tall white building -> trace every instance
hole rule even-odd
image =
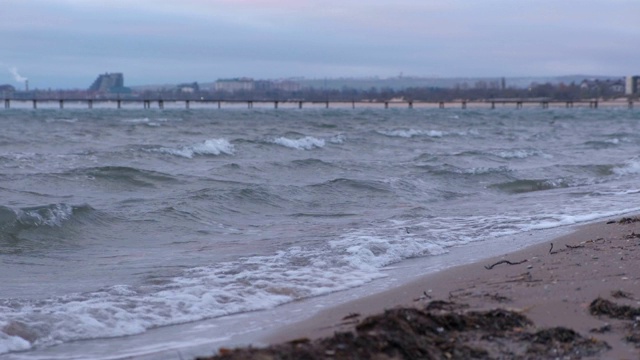
[[[640,76],[627,76],[626,78],[625,95],[633,95],[637,93],[638,93],[638,84],[640,80]]]

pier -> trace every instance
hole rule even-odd
[[[254,107],[279,109],[280,108],[293,108],[302,109],[307,107],[314,108],[373,108],[377,107],[386,109],[393,108],[437,108],[441,109],[452,108],[466,109],[471,108],[482,108],[495,109],[499,107],[521,109],[525,107],[535,107],[544,109],[555,108],[567,108],[582,107],[596,109],[601,105],[634,108],[634,100],[628,99],[615,101],[587,100],[516,99],[463,100],[443,101],[397,100],[374,100],[370,101],[360,100],[259,100],[196,99],[165,99],[117,98],[34,98],[22,99],[3,98],[4,109],[10,109],[15,105],[20,108],[29,108],[36,109],[40,107],[64,109],[69,105],[73,105],[73,108],[82,108],[93,109],[98,106],[102,108],[121,108],[164,109],[169,105],[173,108],[179,108],[190,109],[196,107],[214,107],[220,109],[227,107],[253,109]]]

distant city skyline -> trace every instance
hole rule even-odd
[[[99,73],[123,72],[127,86],[195,81],[212,82],[218,79],[245,76],[260,79],[299,77],[313,78],[418,76],[423,77],[492,77],[553,76],[578,74],[621,76],[640,73],[640,21],[640,2],[631,0],[596,1],[508,0],[431,0],[368,1],[342,0],[313,1],[273,0],[184,0],[179,2],[164,0],[111,1],[83,0],[5,0],[0,15],[0,34],[5,35],[0,43],[0,83],[21,87],[28,78],[31,88],[87,88]]]

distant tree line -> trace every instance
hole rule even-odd
[[[433,102],[462,100],[523,99],[536,99],[543,98],[551,100],[566,101],[585,99],[610,99],[624,96],[624,87],[609,81],[600,81],[566,84],[562,83],[556,84],[549,83],[539,84],[533,83],[527,88],[517,88],[513,87],[503,88],[496,83],[480,81],[470,86],[464,83],[452,88],[420,87],[412,87],[404,89],[394,89],[387,87],[372,87],[365,90],[346,87],[339,89],[307,88],[294,91],[271,89],[242,90],[231,92],[226,91],[200,90],[190,93],[181,93],[173,90],[155,91],[147,91],[139,96],[153,99],[158,97],[184,99],[195,99],[238,100],[270,101],[274,100],[287,101],[371,101],[378,102],[391,101],[395,99],[409,101],[428,101]]]
[[[7,88],[1,95],[6,98],[72,99],[106,98],[110,99],[123,98],[181,100],[262,101],[360,101],[384,102],[394,100],[440,102],[465,100],[469,101],[511,99],[544,99],[562,101],[589,99],[611,99],[624,96],[624,85],[618,80],[585,80],[579,84],[575,83],[542,84],[532,83],[528,88],[507,87],[496,81],[478,81],[474,84],[462,83],[451,88],[429,87],[412,87],[401,89],[395,89],[388,87],[372,87],[368,89],[357,89],[344,86],[340,89],[331,89],[312,87],[290,91],[272,88],[258,88],[251,90],[223,91],[192,86],[187,93],[184,86],[168,89],[137,91],[127,94],[115,94],[91,92],[84,90],[34,90],[27,92],[14,92]]]

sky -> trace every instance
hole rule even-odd
[[[192,82],[211,82],[221,78],[250,77],[255,79],[365,77],[501,77],[574,75],[579,74],[620,76],[640,73],[640,0],[282,0],[0,0],[0,83],[20,87],[28,77],[30,88],[53,89],[87,88],[102,72],[122,72],[127,86]]]

